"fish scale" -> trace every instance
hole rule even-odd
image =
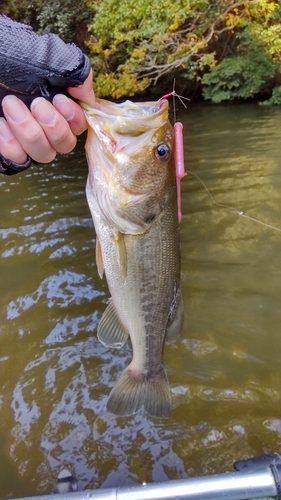
[[[109,396],[107,410],[118,415],[129,415],[143,408],[152,416],[167,417],[171,410],[171,395],[163,362],[163,352],[165,340],[173,341],[179,336],[183,320],[183,310],[180,286],[180,247],[176,192],[176,180],[173,156],[173,131],[168,119],[168,103],[125,103],[121,105],[98,100],[97,109],[85,109],[90,130],[86,144],[89,173],[86,193],[97,236],[96,254],[100,275],[105,274],[111,297],[111,302],[105,311],[98,329],[98,337],[104,345],[121,347],[130,335],[133,357],[130,364],[121,375]],[[133,118],[130,112],[130,104],[139,111]],[[122,134],[117,121],[122,115]],[[142,106],[146,108],[142,117]],[[130,138],[135,146],[131,147]],[[114,141],[117,147],[111,147]],[[132,192],[132,178],[134,183]]]

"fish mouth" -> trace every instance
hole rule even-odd
[[[85,111],[91,114],[97,114],[101,116],[123,117],[127,119],[132,118],[134,121],[138,119],[150,117],[154,116],[165,109],[168,110],[168,102],[165,98],[158,101],[138,102],[134,103],[134,102],[128,100],[118,104],[108,101],[101,99],[96,98],[96,104],[94,108],[91,107],[84,102],[80,102],[80,104]]]
[[[155,132],[167,123],[168,117],[169,104],[167,100],[163,100],[140,103],[134,103],[128,100],[119,104],[96,98],[96,107],[92,108],[83,102],[81,105],[85,111],[86,118],[90,127],[96,134],[104,155],[115,156],[119,154],[134,155],[135,151],[144,147],[150,142]]]
[[[116,156],[123,153],[129,155],[135,153],[136,147],[140,148],[149,141],[154,132],[154,129],[150,129],[146,131],[141,131],[137,134],[135,129],[134,134],[130,135],[124,132],[120,132],[118,127],[115,125],[110,132],[105,131],[104,128],[96,124],[95,129],[96,134],[104,150],[108,151],[112,155]]]
[[[140,103],[135,103],[128,101],[118,104],[100,99],[96,99],[96,105],[94,109],[90,107],[85,103],[80,103],[85,111],[86,119],[99,136],[101,141],[106,142],[110,147],[112,152],[119,150],[135,140],[139,140],[139,136],[151,132],[165,124],[168,118],[168,112],[169,104],[167,100],[163,100]]]

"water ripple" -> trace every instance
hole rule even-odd
[[[48,307],[58,306],[65,308],[72,304],[79,304],[82,302],[91,301],[96,297],[101,295],[101,292],[94,289],[88,276],[67,270],[61,270],[56,274],[52,275],[45,279],[32,294],[19,297],[8,304],[7,309],[7,319],[10,320],[17,317],[38,303],[40,299],[44,296]]]

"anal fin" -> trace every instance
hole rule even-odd
[[[104,312],[101,319],[97,329],[97,334],[98,338],[102,344],[108,347],[113,347],[120,348],[124,345],[128,338],[128,333],[118,317],[117,313],[112,301],[111,301]]]

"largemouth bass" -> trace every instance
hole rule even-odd
[[[105,274],[111,295],[111,299],[98,327],[98,338],[106,346],[121,347],[130,335],[133,353],[132,361],[122,374],[110,393],[107,405],[108,411],[117,415],[131,415],[143,407],[150,416],[167,417],[171,410],[171,394],[163,363],[164,342],[176,340],[181,330],[183,321],[183,308],[180,284],[180,249],[176,194],[176,182],[173,152],[173,129],[168,118],[168,101],[133,103],[129,101],[119,104],[97,99],[96,108],[90,108],[83,104],[89,127],[86,145],[86,152],[89,169],[86,193],[96,232],[96,259],[99,275]]]

